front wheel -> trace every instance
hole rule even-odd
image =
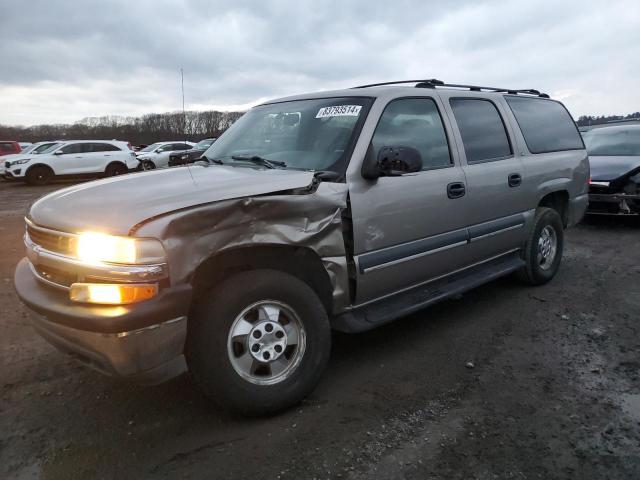
[[[141,162],[141,166],[142,170],[152,170],[156,168],[155,164],[152,161],[148,160],[144,160]]]
[[[563,236],[563,224],[560,216],[556,210],[545,207],[541,207],[536,210],[533,228],[524,249],[524,259],[526,264],[518,273],[519,278],[530,285],[541,285],[550,281],[555,275],[558,269],[562,258],[564,237]]]
[[[35,166],[28,170],[26,174],[26,181],[29,185],[33,185],[42,186],[48,184],[54,176],[53,172],[50,168],[43,166]]]
[[[258,270],[236,274],[215,287],[197,303],[190,318],[186,352],[190,371],[195,381],[205,395],[226,408],[242,414],[255,415],[272,414],[297,404],[314,389],[329,359],[331,339],[329,323],[326,311],[319,298],[309,286],[294,276],[276,270]]]

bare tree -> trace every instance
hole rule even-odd
[[[118,139],[128,141],[134,144],[149,144],[157,141],[170,140],[188,140],[195,141],[210,137],[218,137],[241,116],[243,112],[195,111],[187,111],[185,116],[180,112],[170,112],[159,114],[154,113],[136,117],[105,116],[97,117],[87,117],[73,124],[38,125],[29,127],[0,125],[0,138],[5,139],[33,142],[62,139]]]

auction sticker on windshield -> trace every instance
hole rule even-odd
[[[321,108],[318,112],[315,118],[322,118],[338,116],[358,116],[362,107],[359,105],[342,105],[338,106],[330,106]]]

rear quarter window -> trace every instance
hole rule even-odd
[[[564,106],[559,102],[549,99],[504,96],[514,115],[530,152],[534,154],[568,150],[583,149],[584,145],[582,139],[572,118]]]

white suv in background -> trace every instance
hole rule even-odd
[[[110,140],[79,140],[61,142],[44,153],[37,155],[27,155],[5,161],[5,180],[23,180],[32,185],[44,185],[54,178],[67,177],[84,178],[121,175],[138,167],[138,162],[132,150],[127,142]]]
[[[0,176],[4,176],[5,169],[5,165],[10,165],[14,161],[30,158],[31,155],[37,155],[45,153],[48,151],[53,149],[59,142],[45,141],[32,144],[17,154],[3,156],[0,162]]]
[[[158,142],[150,145],[137,153],[137,158],[140,163],[140,167],[144,170],[151,170],[151,169],[168,167],[171,153],[179,151],[189,150],[193,148],[196,143],[185,141],[172,141],[170,142]]]

